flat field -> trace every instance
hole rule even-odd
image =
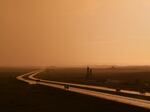
[[[61,90],[44,86],[36,85],[30,85],[26,83],[16,80],[16,76],[21,75],[33,70],[29,69],[6,69],[2,68],[4,69],[0,69],[0,112],[149,112],[149,110],[147,110],[140,108],[135,107],[119,103],[109,101],[92,97],[74,93],[68,92]]]
[[[93,68],[92,70],[92,74],[89,79],[86,79],[86,68],[58,68],[48,69],[44,72],[40,74],[39,75],[38,77],[45,79],[57,81],[69,82],[74,83],[86,84],[93,85],[103,86],[115,88],[119,88],[123,89],[139,91],[144,89],[146,91],[150,91],[150,68],[148,67],[141,67],[135,68],[125,67],[123,68]]]

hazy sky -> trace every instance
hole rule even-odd
[[[51,65],[58,65],[62,66],[75,65],[95,65],[108,64],[131,65],[146,65],[146,64],[150,65],[150,0],[0,0],[0,66],[12,66]]]

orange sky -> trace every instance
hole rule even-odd
[[[26,66],[39,65],[43,66],[48,65],[64,66],[75,65],[97,65],[106,64],[129,65],[150,65],[150,0],[0,0],[0,66]]]

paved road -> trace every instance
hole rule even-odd
[[[35,80],[39,80],[45,82],[56,84],[59,84],[64,85],[65,84],[76,87],[78,87],[82,88],[80,87],[88,89],[102,90],[116,92],[116,89],[105,87],[95,86],[87,85],[79,84],[67,83],[63,82],[53,81],[45,80],[33,77],[37,74],[32,74],[28,77],[31,79]],[[122,90],[119,91],[122,93],[124,93],[138,95],[144,95],[136,91]],[[150,93],[145,93],[144,96],[146,96],[150,97]]]
[[[65,88],[63,87],[68,86],[69,86],[69,90],[67,87],[66,90],[67,91],[69,91],[78,93],[88,95],[99,98],[103,99],[101,98],[105,99],[118,102],[127,104],[135,106],[140,107],[147,109],[150,109],[150,101],[134,98],[122,96],[116,95],[105,93],[100,92],[92,90],[90,90],[90,88],[97,89],[105,90],[110,91],[115,91],[115,89],[107,88],[105,87],[91,86],[79,84],[66,83],[62,82],[52,81],[45,80],[37,78],[35,78],[36,75],[44,71],[45,70],[36,70],[38,71],[34,71],[17,77],[17,79],[28,83],[31,84],[37,84],[53,87],[57,88],[62,89],[64,90]],[[130,91],[123,90],[122,92],[123,92],[131,94],[139,94],[138,92]],[[150,93],[146,93],[147,96],[150,96]]]

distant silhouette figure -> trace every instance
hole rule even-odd
[[[115,66],[112,66],[111,69],[115,69]]]
[[[90,69],[91,68],[87,67],[86,74],[86,78],[88,81],[89,77]]]
[[[91,68],[87,67],[87,73],[89,73],[90,69]]]
[[[92,76],[92,69],[89,67],[87,67],[86,76],[86,80],[89,80]]]

